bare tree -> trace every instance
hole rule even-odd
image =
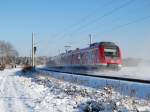
[[[8,42],[2,41],[0,41],[0,63],[3,64],[7,64],[14,63],[16,58],[17,56],[18,58],[18,52],[14,49],[13,45]]]

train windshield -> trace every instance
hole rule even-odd
[[[118,57],[118,49],[119,48],[115,47],[108,48],[110,47],[106,48],[105,47],[104,52],[106,57]]]

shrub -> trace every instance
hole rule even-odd
[[[25,73],[33,70],[33,67],[30,65],[24,65],[22,69],[22,73],[23,71]]]

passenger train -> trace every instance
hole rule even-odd
[[[122,65],[122,60],[121,51],[120,49],[115,43],[111,42],[101,42],[97,43],[94,43],[89,45],[89,47],[81,49],[77,48],[78,49],[68,51],[52,58],[52,62],[53,62],[52,66],[55,67],[59,67],[76,68],[74,67],[81,68],[94,68],[98,69],[103,68],[115,68],[120,69]]]

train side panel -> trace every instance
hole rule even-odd
[[[102,42],[104,43],[92,44],[94,45],[84,49],[77,49],[70,52],[64,53],[54,58],[55,64],[52,65],[56,66],[73,67],[79,66],[78,67],[82,66],[87,67],[97,67],[104,66],[106,67],[114,65],[116,66],[120,66],[122,63],[122,59],[121,52],[120,48],[116,45],[111,43],[109,46],[109,43],[111,42]]]

